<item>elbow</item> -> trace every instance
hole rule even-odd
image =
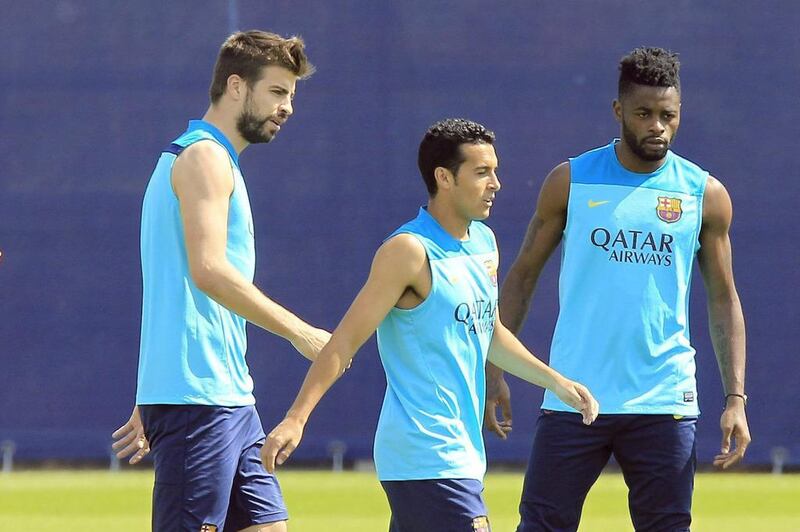
[[[520,267],[515,264],[509,272],[506,280],[503,286],[503,292],[507,291],[513,293],[527,293],[532,291],[536,283],[537,277],[531,268]]]
[[[215,268],[213,264],[205,261],[199,261],[196,263],[190,264],[189,273],[194,284],[202,291],[210,295],[214,293],[219,283],[219,277],[217,268]]]
[[[353,358],[359,347],[349,340],[333,336],[321,350],[315,362],[319,361],[321,363],[330,365],[330,367],[335,368],[336,378],[341,377],[352,365]]]
[[[719,290],[712,294],[709,294],[708,299],[708,303],[711,308],[718,310],[725,310],[740,307],[741,305],[738,294],[735,288],[731,287],[727,287],[723,290]]]

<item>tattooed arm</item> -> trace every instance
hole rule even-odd
[[[559,243],[565,226],[570,178],[569,162],[564,162],[552,170],[542,186],[535,211],[528,227],[525,239],[502,287],[500,298],[500,314],[503,323],[514,335],[518,334],[529,310],[531,299],[540,274],[546,262]],[[487,393],[484,423],[486,429],[494,432],[503,439],[511,429],[511,417],[510,394],[501,369],[490,363],[487,366]],[[502,420],[498,421],[495,410],[499,405],[502,410]]]
[[[697,256],[707,292],[710,333],[718,364],[726,397],[726,406],[720,421],[722,432],[721,452],[714,458],[714,465],[725,469],[737,463],[742,459],[751,440],[745,412],[744,398],[740,396],[745,393],[745,325],[741,306],[733,279],[731,245],[728,233],[732,218],[732,207],[730,198],[725,188],[718,180],[709,176],[705,194],[703,213],[703,223],[700,235],[701,248]]]

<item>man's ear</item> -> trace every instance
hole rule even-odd
[[[232,74],[227,78],[226,87],[226,91],[230,98],[237,102],[245,99],[247,92],[247,85],[244,79],[236,74]]]
[[[616,121],[621,124],[622,122],[622,105],[620,99],[614,99],[612,103],[612,111],[614,115]]]
[[[434,175],[437,185],[437,190],[448,190],[454,186],[455,182],[455,177],[452,172],[448,169],[444,167],[436,167],[434,171]]]

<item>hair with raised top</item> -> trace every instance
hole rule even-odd
[[[305,53],[305,43],[299,35],[286,38],[276,34],[259,30],[241,31],[229,36],[222,45],[216,62],[209,92],[211,102],[216,103],[225,92],[228,78],[235,74],[241,76],[250,88],[261,79],[263,66],[280,66],[292,72],[301,79],[309,77],[315,70],[314,66],[309,62]]]
[[[680,63],[677,54],[662,48],[652,47],[640,47],[635,49],[621,59],[619,66],[620,73],[618,87],[618,97],[629,92],[634,85],[643,85],[657,87],[673,87],[680,93],[680,79],[679,75]]]

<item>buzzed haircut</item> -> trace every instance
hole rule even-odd
[[[438,189],[435,177],[435,168],[440,167],[446,168],[456,175],[465,158],[461,148],[462,144],[486,144],[493,145],[495,138],[495,133],[478,123],[460,118],[450,118],[435,123],[426,132],[419,146],[418,159],[418,165],[420,172],[430,196],[434,197]]]
[[[618,97],[630,91],[633,85],[643,85],[657,87],[673,87],[680,93],[680,79],[679,75],[680,63],[677,54],[662,48],[652,47],[640,47],[635,49],[621,59],[619,66],[620,73],[618,85]]]
[[[280,66],[292,72],[301,79],[308,78],[316,69],[308,60],[305,53],[305,43],[299,35],[286,38],[276,34],[259,30],[241,31],[229,36],[222,45],[214,68],[214,72],[209,92],[211,102],[216,103],[224,93],[228,79],[232,74],[240,75],[250,88],[261,78],[262,68],[268,66]]]

